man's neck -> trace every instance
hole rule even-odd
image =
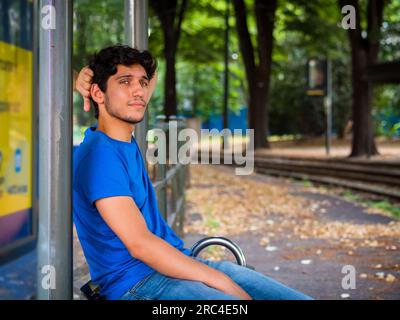
[[[111,138],[115,140],[126,142],[131,142],[132,137],[132,133],[134,130],[134,124],[130,124],[114,118],[110,118],[104,119],[100,116],[99,118],[97,130],[101,131]]]

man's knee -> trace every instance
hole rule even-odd
[[[239,265],[233,262],[227,260],[223,260],[218,263],[218,269],[223,272],[226,273],[236,273],[241,272],[246,269],[245,268],[245,267]]]

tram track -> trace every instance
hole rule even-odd
[[[388,197],[400,200],[400,163],[392,162],[345,159],[323,159],[305,158],[283,157],[274,156],[268,157],[255,157],[254,161],[255,171],[262,174],[287,177],[325,184],[338,186]]]
[[[300,180],[307,180],[316,183],[342,187],[400,200],[400,161],[390,161],[344,158],[323,158],[299,157],[275,155],[258,155],[256,154],[254,158],[254,171],[261,174],[292,178]],[[220,157],[214,164],[231,164],[224,161],[223,153],[219,154],[217,153],[213,155]],[[200,152],[198,154],[198,161],[208,157]],[[209,152],[209,163],[212,163],[212,156]],[[241,166],[232,161],[234,166]]]

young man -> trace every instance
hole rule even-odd
[[[132,135],[135,125],[142,120],[156,81],[156,62],[148,51],[141,52],[126,46],[114,46],[103,49],[93,57],[89,68],[84,68],[78,77],[76,86],[85,99],[85,110],[89,110],[89,96],[95,107],[99,125],[86,129],[84,140],[74,155],[73,206],[74,222],[90,271],[92,281],[101,286],[101,294],[108,299],[257,299],[310,299],[305,295],[295,291],[259,273],[227,261],[215,262],[191,257],[191,250],[184,247],[184,243],[165,222],[158,210],[155,194],[136,141]]]

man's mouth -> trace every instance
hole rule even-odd
[[[133,107],[145,107],[145,103],[140,101],[134,101],[136,102],[128,103],[128,106]]]

